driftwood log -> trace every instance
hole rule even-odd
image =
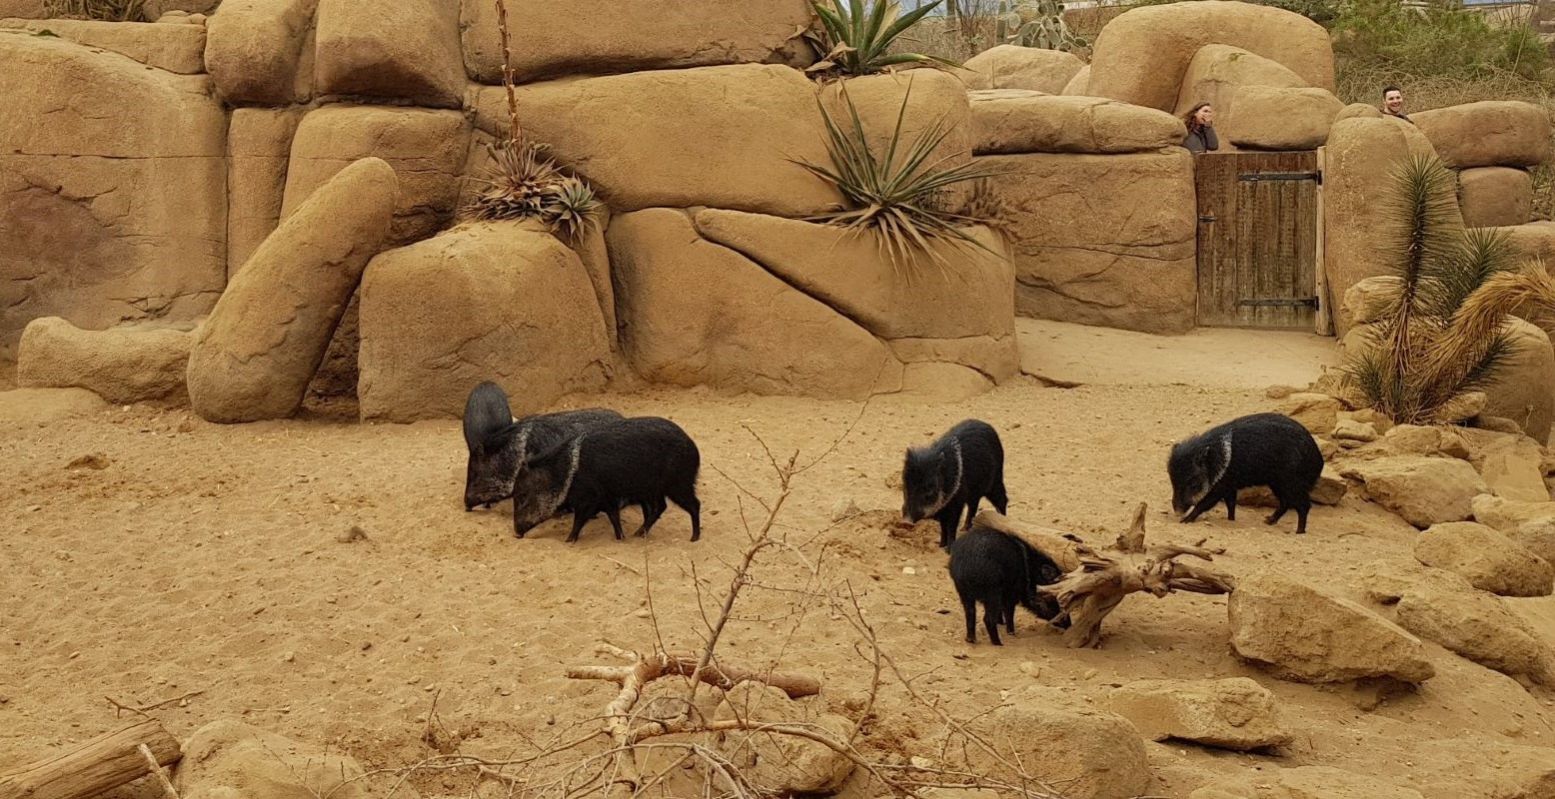
[[[132,726],[103,735],[69,751],[24,765],[17,769],[0,774],[0,799],[85,799],[153,774],[151,766],[139,747],[145,746],[160,767],[178,762],[182,755],[179,742],[155,720],[147,720]]]
[[[979,513],[977,523],[1022,537],[1067,571],[1064,577],[1056,583],[1038,588],[1040,592],[1054,598],[1061,610],[1054,623],[1070,622],[1063,639],[1070,649],[1099,646],[1101,622],[1131,593],[1147,592],[1159,598],[1175,592],[1228,595],[1235,587],[1235,577],[1205,566],[1177,561],[1184,554],[1209,562],[1224,549],[1206,549],[1202,540],[1193,546],[1177,545],[1147,546],[1145,532],[1146,505],[1141,502],[1134,514],[1129,530],[1119,535],[1111,552],[1097,552],[1072,536],[1055,537],[1050,533],[1024,530],[992,510]]]

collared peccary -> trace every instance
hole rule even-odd
[[[1277,509],[1264,521],[1274,524],[1291,508],[1298,514],[1297,533],[1305,533],[1307,518],[1311,506],[1310,493],[1317,483],[1323,467],[1323,457],[1311,434],[1299,423],[1280,413],[1262,413],[1238,418],[1173,446],[1167,466],[1173,488],[1173,507],[1182,522],[1190,522],[1219,502],[1225,502],[1228,518],[1234,520],[1238,490],[1249,487],[1268,486],[1278,501]]]
[[[940,547],[948,547],[955,539],[963,508],[966,512],[966,527],[970,528],[980,500],[986,497],[1001,514],[1006,513],[1008,499],[1003,479],[1004,457],[1001,441],[993,427],[979,420],[966,420],[959,423],[928,447],[907,449],[902,478],[904,500],[903,517],[913,524],[927,517],[937,519],[941,529]]]
[[[1036,592],[1036,586],[1052,584],[1062,578],[1062,572],[1053,561],[1018,536],[978,526],[949,545],[949,571],[965,612],[966,642],[976,643],[976,607],[979,602],[984,606],[984,622],[991,644],[1001,646],[998,626],[1003,621],[1012,635],[1015,629],[1015,607],[1022,605],[1042,619],[1052,621],[1060,612],[1054,599]]]
[[[583,430],[622,419],[620,413],[604,409],[588,409],[533,415],[517,419],[512,417],[506,394],[495,383],[483,382],[472,391],[467,401],[463,426],[469,452],[465,498],[467,512],[477,505],[488,506],[512,496],[518,472],[530,453],[553,448]]]
[[[627,505],[639,505],[644,520],[636,535],[645,536],[667,508],[667,500],[673,501],[691,516],[693,542],[700,539],[700,503],[695,492],[701,458],[695,442],[675,423],[659,417],[635,417],[591,427],[556,446],[528,458],[515,486],[514,529],[518,538],[565,507],[573,511],[573,525],[566,541],[575,543],[584,524],[602,511],[609,517],[616,539],[624,538],[618,512]]]

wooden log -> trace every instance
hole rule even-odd
[[[150,766],[138,749],[143,744],[150,750],[157,763],[164,766],[176,763],[182,756],[180,743],[156,720],[147,720],[132,726],[101,736],[73,749],[23,766],[18,769],[0,774],[0,799],[86,799],[152,774]]]

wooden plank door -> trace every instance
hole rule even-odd
[[[1215,326],[1313,329],[1317,313],[1317,161],[1315,151],[1270,153],[1242,152],[1205,154],[1195,157],[1198,206],[1198,325]]]

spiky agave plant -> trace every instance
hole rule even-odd
[[[1454,221],[1454,175],[1433,157],[1415,157],[1395,169],[1393,189],[1385,204],[1389,228],[1382,233],[1398,244],[1393,270],[1399,279],[1397,289],[1386,297],[1369,344],[1343,367],[1346,379],[1372,407],[1400,423],[1428,424],[1451,420],[1449,411],[1462,405],[1466,393],[1482,390],[1494,381],[1512,350],[1507,323],[1513,312],[1529,306],[1555,308],[1555,280],[1539,264],[1517,265],[1512,260],[1505,235],[1490,229],[1459,229]]]
[[[821,32],[806,34],[820,57],[817,63],[808,68],[809,72],[833,71],[848,75],[863,75],[876,73],[894,66],[911,64],[958,68],[959,64],[944,58],[916,53],[890,53],[893,42],[941,4],[942,0],[928,1],[903,15],[899,0],[875,0],[867,6],[865,0],[828,0],[824,3],[811,0],[821,24]]]
[[[891,136],[882,153],[871,145],[858,112],[842,83],[837,90],[849,116],[840,124],[822,102],[820,108],[828,136],[829,167],[802,161],[794,162],[840,191],[847,203],[845,208],[809,218],[815,221],[877,232],[882,247],[895,265],[909,262],[915,254],[926,254],[943,265],[945,255],[931,243],[944,242],[987,248],[966,231],[966,227],[996,221],[976,215],[984,203],[954,211],[947,207],[945,191],[956,184],[982,181],[1003,173],[975,162],[952,163],[954,156],[933,157],[937,149],[953,129],[942,118],[905,143],[903,129],[912,88],[910,79]]]

